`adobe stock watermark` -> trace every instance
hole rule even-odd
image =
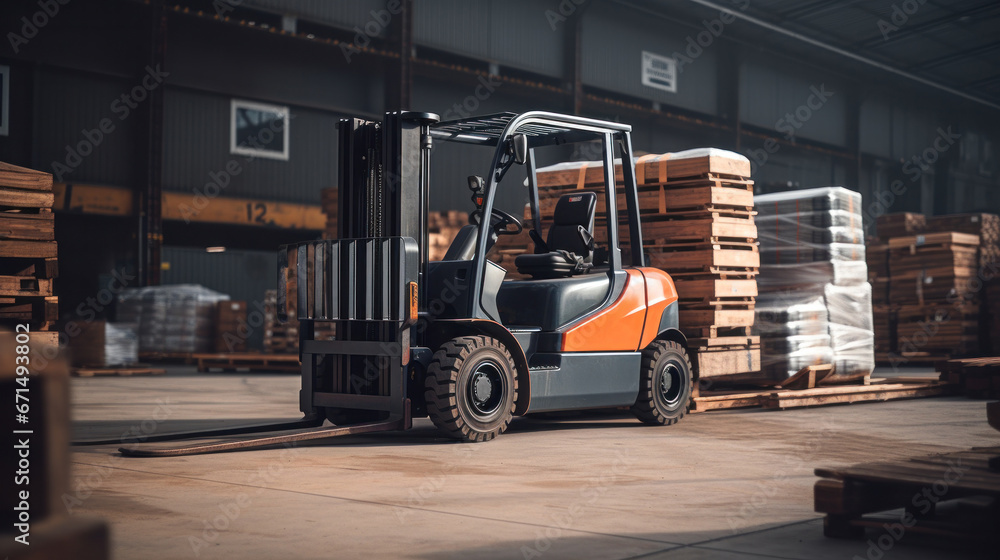
[[[370,11],[371,18],[362,27],[356,26],[352,29],[355,33],[352,43],[341,42],[340,49],[345,59],[349,64],[353,55],[360,53],[371,44],[371,40],[381,35],[391,22],[394,16],[401,14],[403,9],[401,0],[389,0],[383,9]]]
[[[223,533],[229,530],[248,509],[253,503],[253,498],[263,493],[271,484],[291,470],[285,467],[291,464],[295,458],[302,451],[293,443],[286,443],[277,458],[266,465],[260,467],[248,479],[245,485],[254,487],[254,491],[241,491],[233,498],[218,504],[217,508],[219,513],[211,515],[211,519],[206,518],[202,519],[202,529],[200,536],[188,535],[188,542],[195,557],[200,556],[200,552],[220,539]]]
[[[223,193],[231,183],[234,177],[239,176],[244,170],[238,158],[230,158],[221,169],[210,171],[208,175],[209,181],[202,187],[195,187],[192,191],[192,196],[189,203],[181,203],[178,208],[186,225],[190,224],[212,201]],[[238,147],[263,150],[274,140],[275,136],[284,133],[285,121],[281,118],[270,121],[267,127],[262,128],[254,135],[248,136]],[[243,163],[249,163],[255,160],[256,156],[252,154],[248,154],[243,157]],[[296,116],[292,113],[287,114],[289,125]]]
[[[544,15],[552,30],[556,31],[558,25],[564,23],[577,12],[578,8],[590,0],[560,0],[555,10],[549,9],[545,10]]]
[[[118,454],[107,456],[103,465],[93,465],[91,472],[82,473],[74,476],[72,493],[65,493],[60,497],[68,514],[74,514],[76,508],[82,506],[115,472],[114,467],[123,459],[123,455]],[[158,430],[160,424],[168,419],[174,412],[170,398],[156,400],[157,405],[148,417],[131,426],[120,435],[120,443],[125,445],[143,442]]]
[[[933,166],[942,155],[948,151],[962,138],[962,134],[954,133],[950,125],[946,127],[938,127],[936,136],[929,146],[917,154],[912,155],[902,166],[902,171],[909,179],[910,184],[917,183],[926,172],[932,170]],[[898,179],[891,182],[887,190],[881,190],[873,194],[874,200],[867,206],[865,220],[866,228],[870,228],[877,218],[890,211],[896,200],[905,195],[909,188],[908,184]]]
[[[685,65],[692,63],[709,49],[723,33],[726,27],[736,21],[735,11],[722,10],[718,17],[710,20],[702,20],[701,24],[704,29],[693,35],[688,35],[685,40],[686,45],[682,52],[675,51],[670,55],[676,62],[678,74],[682,72]],[[734,0],[737,9],[744,12],[750,5],[750,0]]]
[[[418,485],[409,489],[405,507],[398,505],[393,507],[393,513],[400,524],[404,523],[406,518],[414,513],[416,508],[423,507],[432,496],[444,488],[449,476],[465,467],[477,451],[483,448],[482,446],[459,445],[450,448],[456,450],[456,456],[446,462],[438,474],[427,474]]]
[[[557,541],[565,536],[565,532],[572,529],[577,520],[587,509],[601,499],[608,490],[615,485],[637,459],[632,457],[629,450],[615,450],[615,457],[609,469],[603,472],[598,476],[590,478],[586,484],[580,488],[574,500],[567,506],[558,512],[551,514],[552,526],[547,527],[543,530],[536,528],[534,546],[522,545],[520,549],[522,557],[526,560],[540,557],[550,550]]]
[[[456,103],[442,114],[442,121],[446,121],[469,118],[480,108],[481,103],[489,99],[495,92],[499,86],[503,83],[497,75],[491,74],[487,76],[480,75],[472,94],[468,95],[462,100]]]
[[[883,37],[883,41],[888,41],[890,33],[896,32],[902,27],[906,25],[911,17],[925,4],[927,0],[905,0],[899,4],[893,4],[891,7],[891,13],[888,21],[880,18],[877,22],[877,26]]]
[[[794,453],[783,458],[782,463],[769,480],[758,482],[755,490],[749,498],[744,498],[736,513],[727,517],[726,521],[730,528],[731,534],[737,534],[750,525],[790,480],[798,472],[808,473],[811,469],[810,465],[812,460],[821,449],[823,441],[836,432],[838,427],[834,421],[828,418],[824,418],[819,421],[820,426],[811,431],[809,439]]]
[[[796,132],[818,112],[823,108],[835,92],[827,90],[825,84],[813,85],[809,87],[810,92],[803,103],[777,120],[774,126],[775,131],[785,133],[784,138],[794,144]],[[747,150],[745,154],[751,161],[755,174],[757,168],[766,164],[770,156],[778,152],[781,147],[776,138],[770,137],[765,140],[762,148]]]
[[[66,154],[63,161],[52,161],[52,173],[57,181],[63,181],[65,176],[73,171],[104,142],[105,138],[116,130],[118,124],[110,117],[105,117],[92,129],[83,129],[81,133],[82,139],[73,145],[69,145],[65,147]],[[146,66],[146,72],[139,84],[112,101],[109,108],[119,122],[126,120],[138,106],[147,99],[150,93],[160,87],[170,74],[157,67]]]
[[[960,480],[971,467],[963,464],[962,459],[956,459],[948,462],[948,467],[942,478],[923,488],[917,493],[912,496],[908,509],[901,513],[897,522],[883,524],[884,533],[875,539],[869,539],[865,556],[855,554],[851,560],[880,560],[905,536],[906,532],[916,524],[917,520],[913,510],[922,515],[930,514],[937,503],[947,495],[949,488]]]
[[[19,33],[12,31],[7,33],[7,38],[14,53],[18,54],[23,46],[27,44],[60,13],[61,6],[67,5],[72,0],[40,0],[36,3],[39,9],[29,16],[22,17],[20,21],[21,25]]]

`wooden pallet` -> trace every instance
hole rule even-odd
[[[940,373],[941,381],[958,385],[966,395],[974,397],[995,397],[1000,396],[1000,357],[977,358],[949,360],[937,363],[937,369]]]
[[[298,354],[287,355],[256,353],[223,353],[221,354],[194,354],[193,357],[197,363],[198,371],[204,373],[214,370],[219,370],[230,372],[241,370],[271,372],[290,372],[299,373],[301,368]]]
[[[952,385],[936,380],[921,382],[894,383],[887,379],[870,379],[871,385],[846,385],[822,387],[807,389],[771,389],[752,391],[703,391],[692,400],[692,412],[699,412],[721,409],[744,408],[783,409],[815,406],[868,402],[879,402],[891,400],[927,397],[948,394]]]
[[[153,375],[166,373],[164,369],[153,368],[145,366],[136,365],[136,366],[93,367],[74,367],[71,371],[73,376],[80,377],[111,376]]]
[[[824,534],[829,537],[864,539],[868,527],[880,529],[883,535],[889,535],[890,525],[897,528],[898,535],[892,535],[892,542],[912,532],[967,545],[990,545],[994,551],[1000,542],[1000,534],[995,530],[1000,521],[997,508],[976,505],[1000,500],[1000,471],[990,465],[1000,457],[1000,447],[991,447],[891,461],[869,463],[837,468],[817,468],[814,473],[821,478],[814,487],[815,512],[825,513]],[[942,509],[934,504],[953,499],[966,499],[966,508],[954,508],[942,515]],[[869,514],[906,508],[905,512],[894,514],[892,520],[871,518]],[[927,499],[932,491],[935,502]]]
[[[761,370],[761,350],[759,337],[751,336],[726,336],[722,337],[688,338],[688,346],[693,367],[699,379],[713,379],[745,374],[752,374]]]

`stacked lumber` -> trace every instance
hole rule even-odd
[[[327,188],[321,190],[321,209],[326,218],[325,228],[323,234],[323,239],[336,239],[338,236],[338,210],[339,188],[335,187]]]
[[[133,365],[139,362],[138,325],[133,323],[113,323],[102,320],[78,322],[80,332],[75,336],[69,338],[72,357],[73,366],[92,366],[102,368],[117,366]]]
[[[879,337],[879,360],[896,364],[906,362],[929,362],[950,357],[979,355],[1000,350],[1000,324],[992,310],[994,304],[989,295],[1000,288],[992,288],[988,279],[996,276],[996,265],[1000,260],[1000,216],[978,213],[949,215],[926,218],[918,214],[894,214],[879,218],[879,244],[888,248],[888,270],[880,273],[876,282],[887,285],[885,302],[875,306],[876,321],[889,331]],[[908,321],[923,321],[923,329],[915,326]],[[928,338],[927,331],[933,331],[936,336]]]
[[[915,235],[925,232],[927,225],[927,219],[924,214],[906,212],[879,215],[876,219],[876,231],[879,239],[887,240],[893,237],[906,237]]]
[[[895,354],[928,362],[931,357],[964,356],[976,355],[980,348],[980,298],[978,292],[983,286],[974,280],[977,273],[979,236],[954,232],[939,232],[890,239],[890,281],[889,298],[897,317]]]
[[[246,339],[249,333],[247,324],[248,310],[247,302],[243,301],[228,300],[217,302],[215,312],[215,329],[214,348],[215,352],[243,352],[247,351]]]
[[[647,264],[668,272],[675,281],[679,296],[679,324],[688,339],[693,364],[699,378],[735,376],[758,372],[760,368],[760,340],[751,334],[757,290],[755,278],[760,264],[754,220],[753,182],[750,178],[750,162],[742,155],[715,149],[697,149],[683,152],[640,156],[635,162],[644,251],[648,256]],[[560,195],[583,189],[597,193],[597,209],[605,208],[604,171],[602,162],[572,162],[537,170],[542,222],[550,223]],[[619,222],[619,243],[626,261],[634,248],[630,247],[622,170],[619,162],[615,168]],[[593,231],[598,245],[608,244],[606,219],[599,211]]]
[[[284,322],[279,321],[277,315],[277,290],[269,290],[265,291],[264,306],[264,326],[263,345],[265,353],[274,354],[298,354],[300,326],[296,316],[297,312],[295,302],[295,287],[292,283],[290,286],[289,303],[287,311],[288,319]],[[314,336],[316,340],[333,340],[335,336],[335,328],[332,322],[315,321],[314,326]]]
[[[59,317],[58,300],[53,291],[53,279],[58,275],[57,256],[52,208],[54,200],[52,175],[0,162],[0,325],[13,329],[15,325],[27,323],[34,334],[48,337],[50,343],[55,344],[57,335],[54,326]]]
[[[874,350],[875,340],[872,305],[872,288],[869,283],[868,260],[864,239],[861,194],[841,187],[826,187],[755,196],[762,260],[758,283],[765,306],[758,308],[757,331],[769,351],[767,369],[772,381],[781,382],[807,365],[833,364],[833,372],[821,381],[826,384],[849,382],[867,379],[874,367]],[[819,316],[805,321],[801,315],[807,312]]]
[[[979,213],[936,216],[927,219],[927,231],[933,232],[938,231],[951,231],[974,235],[980,238],[979,249],[979,260],[981,264],[988,263],[1000,263],[1000,216],[993,214]]]
[[[444,211],[430,212],[427,217],[428,223],[428,252],[430,261],[439,261],[443,259],[452,242],[461,228],[469,224],[469,216],[467,212],[453,211]]]
[[[890,275],[892,279],[889,292],[889,300],[898,305],[908,305],[930,303],[947,303],[949,297],[969,300],[976,296],[969,280],[976,274],[979,238],[974,235],[952,232],[941,232],[908,237],[893,238],[889,240],[890,254]]]

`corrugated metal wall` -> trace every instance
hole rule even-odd
[[[112,111],[112,103],[135,85],[125,81],[44,67],[36,70],[31,168],[53,173],[56,181],[124,185],[131,185],[138,155],[135,129],[137,113],[132,111],[123,119],[124,113]],[[53,170],[53,162],[67,163],[68,158],[72,171],[60,173],[58,169]],[[96,132],[104,119],[110,119],[113,129],[111,133]],[[80,157],[68,156],[68,149]]]
[[[642,85],[641,80],[641,52],[646,51],[668,57],[685,49],[688,36],[697,36],[698,29],[678,25],[663,19],[656,19],[620,6],[601,3],[592,6],[584,12],[582,52],[583,60],[583,80],[586,84],[707,114],[717,114],[717,51],[711,47],[705,48],[701,54],[683,67],[678,76],[676,94]]]
[[[162,252],[162,261],[169,264],[169,269],[162,272],[162,284],[199,284],[213,290],[227,294],[234,300],[244,300],[248,302],[250,311],[263,309],[264,291],[277,288],[277,252],[263,251],[229,250],[223,253],[207,253],[202,249],[165,246]],[[248,339],[248,344],[258,349],[262,347],[263,327],[254,328],[251,323],[252,334]]]
[[[353,54],[349,62],[341,51],[328,45],[291,39],[279,35],[220,25],[212,21],[189,19],[172,20],[168,41],[170,84],[256,99],[273,101],[329,110],[379,114],[383,111],[383,59],[372,55]]]
[[[274,200],[318,204],[320,189],[332,186],[336,183],[337,149],[337,116],[330,113],[291,107],[289,130],[289,161],[244,156],[230,153],[230,110],[231,98],[222,96],[172,88],[168,90],[165,98],[164,189],[178,191],[191,191],[211,181],[209,173],[223,173],[229,161],[237,161],[242,170],[224,190],[223,196],[259,197]]]
[[[564,76],[565,36],[566,24],[558,20],[550,21],[545,12],[559,13],[559,1],[515,0],[483,0],[472,2],[465,0],[435,0],[435,2],[415,2],[414,25],[414,39],[417,44],[496,62],[505,65],[557,77]]]
[[[786,137],[791,136],[805,138],[840,146],[847,146],[847,88],[826,76],[804,70],[750,62],[740,66],[740,118],[747,123],[772,130],[776,136]]]

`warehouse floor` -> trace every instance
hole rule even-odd
[[[74,514],[103,517],[111,523],[114,559],[197,558],[726,558],[956,558],[964,555],[905,539],[885,553],[866,542],[825,539],[819,514],[813,513],[813,468],[1000,444],[1000,435],[985,423],[985,402],[951,397],[785,411],[733,411],[691,415],[672,428],[644,427],[631,418],[605,415],[573,416],[563,419],[515,419],[507,433],[488,444],[456,444],[440,438],[428,420],[419,420],[409,433],[357,436],[292,448],[161,459],[122,458],[109,446],[74,449],[72,492],[66,499]],[[157,433],[220,425],[220,418],[293,418],[297,413],[298,378],[289,374],[193,374],[193,368],[177,368],[155,377],[73,378],[74,428],[78,437],[116,437],[134,427],[136,432]]]

